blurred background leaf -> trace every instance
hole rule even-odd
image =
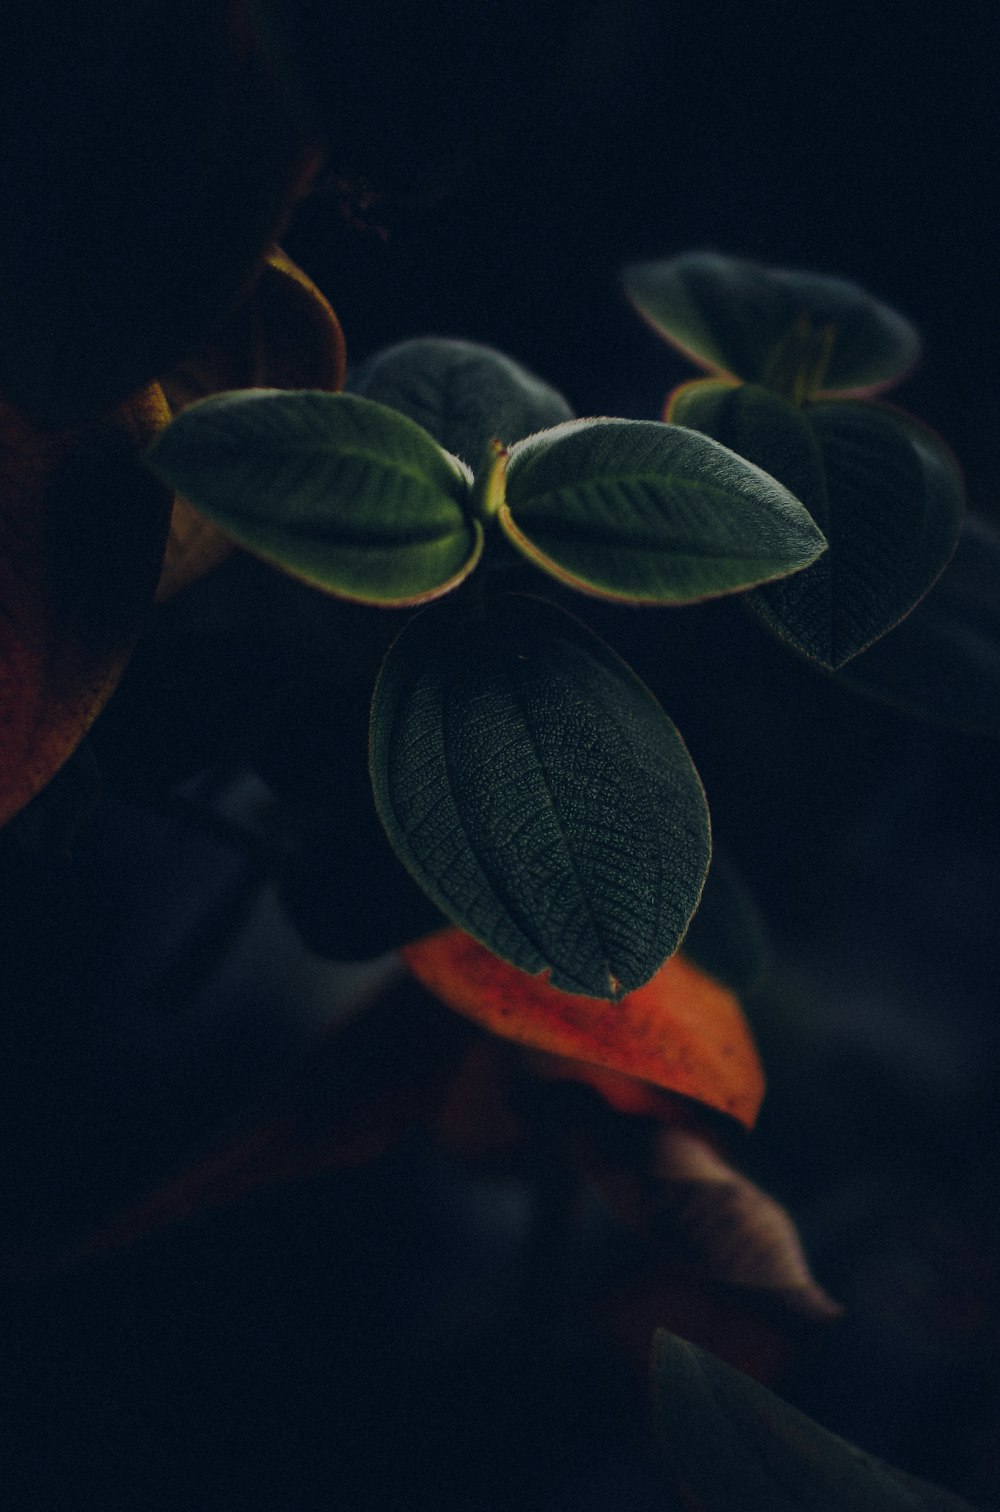
[[[477,468],[492,438],[509,445],[536,431],[551,427],[573,417],[567,401],[551,386],[496,349],[456,339],[424,338],[406,341],[377,354],[351,376],[350,390],[403,412],[429,432],[448,451],[462,458],[473,469]]]

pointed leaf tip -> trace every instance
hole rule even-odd
[[[529,438],[511,448],[507,472],[506,503],[498,515],[503,529],[516,548],[546,572],[580,591],[628,602],[656,604],[688,603],[732,592],[800,570],[825,550],[825,540],[806,510],[784,485],[702,433],[653,421],[594,419],[571,422]]]
[[[935,435],[909,417],[885,405],[831,400],[798,409],[761,386],[702,379],[678,388],[670,402],[671,419],[706,432],[781,479],[801,499],[829,540],[829,551],[799,574],[754,588],[746,601],[772,630],[806,656],[831,670],[842,666],[893,628],[921,599],[945,567],[955,547],[963,504],[963,482],[952,457]]]

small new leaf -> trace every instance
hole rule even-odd
[[[488,443],[495,437],[507,446],[534,432],[570,419],[573,413],[562,395],[507,356],[487,346],[454,339],[420,338],[399,343],[376,356],[351,378],[350,389],[401,412],[422,426],[448,451],[476,467]]]
[[[647,604],[682,604],[726,594],[801,570],[819,556],[827,543],[807,512],[785,486],[714,441],[689,430],[652,421],[599,419],[570,422],[527,439],[511,448],[506,477],[506,505],[499,510],[500,524],[515,547],[544,571],[580,591],[607,598]]]
[[[762,385],[770,380],[789,398],[798,385],[798,373],[787,371],[790,346],[801,349],[803,389],[857,396],[874,393],[896,383],[912,369],[921,353],[919,335],[908,321],[849,280],[765,266],[712,252],[693,252],[671,259],[634,265],[624,271],[625,290],[632,303],[652,327],[699,366],[719,374]]]
[[[549,968],[553,986],[594,997],[617,998],[647,982],[678,946],[701,894],[710,851],[708,812],[701,784],[680,735],[645,687],[605,644],[565,612],[538,600],[511,595],[500,598],[479,618],[462,617],[456,608],[422,615],[406,628],[387,654],[373,699],[370,754],[373,785],[380,817],[399,857],[446,915],[503,959],[532,974]]]
[[[703,380],[682,386],[670,400],[670,419],[706,432],[780,479],[804,502],[829,542],[829,551],[805,571],[782,582],[764,585],[748,595],[747,602],[778,635],[825,668],[838,668],[876,641],[908,614],[942,572],[955,547],[963,501],[962,479],[948,452],[931,432],[899,413],[878,405],[837,401],[797,408],[762,387]]]
[[[189,406],[172,422],[148,455],[149,465],[242,546],[289,573],[331,593],[362,602],[387,606],[414,605],[448,592],[474,568],[482,548],[482,528],[469,515],[470,475],[414,422],[374,402],[351,395],[264,389],[214,396]]]

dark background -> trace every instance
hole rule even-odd
[[[300,88],[329,144],[327,182],[301,207],[284,241],[338,309],[352,362],[409,335],[436,333],[495,343],[562,389],[578,412],[651,416],[689,369],[646,329],[618,292],[623,264],[700,247],[852,277],[911,317],[925,335],[926,359],[898,397],[944,434],[965,467],[972,504],[997,518],[998,357],[996,15],[990,8],[646,3],[642,0],[491,6],[303,3],[291,9]],[[749,1163],[795,1210],[821,1277],[852,1311],[785,1388],[826,1423],[908,1468],[981,1496],[995,1495],[1000,1327],[995,1118],[998,838],[994,748],[819,694],[812,674],[746,630],[757,684],[732,657],[743,624],[722,610],[698,645],[712,670],[703,689],[692,675],[671,707],[705,774],[717,819],[759,888],[785,949],[772,1004],[758,1027],[773,1089]],[[641,1439],[641,1390],[567,1351],[541,1366],[522,1341],[505,1356],[490,1333],[491,1291],[520,1252],[509,1192],[461,1182],[419,1138],[369,1172],[326,1175],[206,1216],[70,1273],[18,1281],[8,1316],[10,1408],[20,1432],[12,1471],[20,1505],[301,1509],[325,1507],[667,1508]],[[286,999],[304,984],[298,965],[242,946],[178,1017],[148,987],[178,942],[244,888],[246,866],[219,837],[192,836],[128,799],[111,798],[82,837],[72,869],[40,887],[67,998],[41,1002],[23,1079],[15,1025],[11,1083],[47,1133],[15,1195],[87,1214],[172,1173],[299,1047]],[[422,1357],[411,1328],[470,1287],[474,1305],[439,1356]],[[344,217],[345,180],[354,185],[355,217]]]

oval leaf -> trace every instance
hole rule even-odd
[[[506,479],[506,502],[498,512],[502,528],[515,546],[547,573],[586,593],[630,602],[660,604],[688,603],[732,592],[791,573],[814,561],[825,548],[825,540],[803,507],[785,487],[731,451],[690,430],[649,421],[599,419],[571,422],[529,438],[511,448]]]
[[[839,679],[858,691],[912,713],[969,731],[1000,737],[1000,546],[1000,534],[984,520],[965,518],[955,555],[932,590],[899,626],[840,671]]]
[[[494,1033],[530,1046],[698,1100],[741,1121],[748,1128],[754,1125],[764,1092],[763,1073],[752,1038],[735,997],[679,954],[670,958],[648,982],[613,1005],[562,991],[505,963],[462,931],[451,927],[403,947],[401,957],[423,986],[446,1004]]]
[[[660,1329],[653,1340],[652,1369],[656,1427],[671,1487],[699,1512],[847,1512],[973,1512],[972,1506],[949,1492],[896,1469],[828,1431],[765,1388],[702,1349]]]
[[[22,413],[0,402],[0,823],[5,822],[38,792],[71,754],[113,690],[130,655],[144,616],[151,606],[163,552],[171,497],[141,466],[140,451],[170,416],[162,391],[153,385],[101,422],[64,432],[35,430]]]
[[[789,344],[802,332],[805,361],[811,365],[810,334],[826,348],[823,374],[816,386],[824,393],[870,394],[899,381],[915,365],[920,353],[920,339],[912,324],[849,280],[771,267],[711,252],[693,252],[675,258],[630,266],[624,273],[625,292],[641,315],[662,335],[701,367],[753,383],[764,383],[776,368],[783,369]]]
[[[149,465],[240,545],[316,587],[362,602],[389,605],[415,604],[447,592],[472,570],[482,549],[482,528],[465,513],[470,481],[466,470],[412,421],[373,402],[350,395],[265,389],[209,397],[182,411],[148,454]]]
[[[839,667],[877,640],[908,614],[944,569],[955,547],[963,502],[962,478],[948,452],[932,433],[900,413],[868,403],[828,402],[798,409],[759,386],[734,386],[709,379],[684,386],[672,397],[669,415],[679,423],[702,429],[781,479],[798,494],[829,541],[829,553],[796,577],[757,588],[746,600],[771,628],[804,654],[828,668]]]
[[[350,381],[351,390],[402,412],[422,426],[446,449],[475,467],[494,437],[507,446],[536,431],[556,425],[572,417],[572,411],[562,395],[507,356],[487,346],[459,340],[436,338],[418,338],[395,345],[370,360]]]
[[[412,622],[390,649],[376,687],[372,710],[371,769],[378,812],[398,855],[445,914],[498,955],[529,973],[550,968],[552,984],[568,991],[611,998],[633,990],[649,979],[677,947],[701,894],[710,850],[708,814],[702,787],[681,737],[645,687],[605,644],[566,613],[538,600],[507,595],[476,620],[437,610]]]

